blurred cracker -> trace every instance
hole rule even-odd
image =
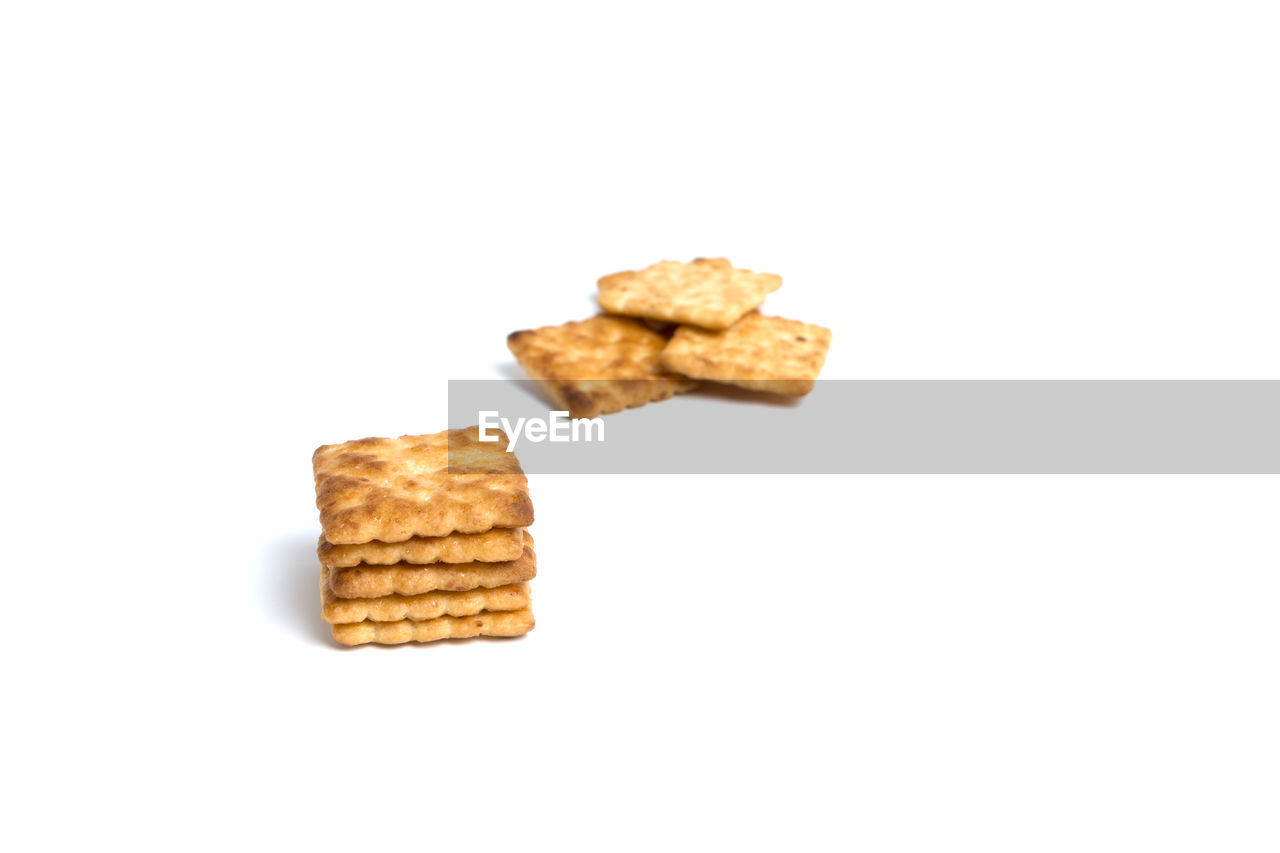
[[[689,263],[662,261],[642,270],[621,272],[600,278],[598,282],[598,301],[603,309],[611,313],[648,318],[654,320],[696,325],[711,329],[725,329],[749,312],[762,304],[767,294],[781,287],[781,278],[777,275],[737,269],[725,258],[700,258]]]
[[[529,376],[538,381],[557,407],[575,418],[590,418],[664,399],[693,388],[697,383],[660,368],[658,359],[668,339],[636,319],[601,315],[580,321],[514,332],[508,336],[508,347]]]
[[[784,395],[804,395],[811,391],[824,363],[832,338],[828,328],[752,312],[727,330],[715,332],[688,326],[679,328],[662,354],[661,361],[664,366],[693,377]]]

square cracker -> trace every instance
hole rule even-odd
[[[539,382],[558,408],[569,411],[573,418],[589,418],[667,398],[695,387],[696,383],[660,368],[658,360],[668,338],[635,319],[602,315],[580,321],[514,332],[508,336],[508,347],[529,376]]]
[[[529,585],[524,582],[489,589],[481,588],[465,591],[438,591],[412,596],[393,595],[371,598],[346,599],[335,596],[329,586],[330,569],[323,569],[321,575],[322,603],[322,617],[326,622],[338,624],[362,622],[426,621],[444,616],[471,616],[484,611],[507,611],[527,608],[530,602]]]
[[[435,591],[463,591],[481,588],[492,588],[530,580],[536,576],[537,564],[531,536],[526,536],[524,552],[518,559],[504,562],[418,565],[404,563],[388,566],[359,566],[347,568],[332,568],[328,573],[328,586],[335,596],[348,599],[371,598],[392,595],[412,596]]]
[[[803,395],[810,392],[826,358],[831,338],[831,331],[824,327],[776,317],[769,317],[753,312],[727,330],[716,332],[685,326],[679,328],[662,354],[661,361],[664,366],[698,378],[787,395]]]
[[[402,562],[413,564],[488,562],[498,562],[518,559],[523,552],[525,536],[523,528],[493,528],[481,533],[468,534],[458,533],[440,537],[416,537],[400,542],[391,543],[375,541],[352,545],[334,545],[321,536],[317,548],[317,554],[323,566],[342,568],[362,565],[391,565]]]
[[[473,616],[461,617],[443,616],[426,621],[364,622],[331,625],[332,635],[338,642],[348,646],[368,643],[395,644],[410,642],[427,642],[444,639],[484,636],[508,637],[521,635],[533,629],[535,624],[531,609],[526,607],[520,610],[496,612],[482,612]]]
[[[604,310],[612,313],[701,326],[712,329],[725,329],[750,311],[760,306],[767,294],[781,287],[781,278],[777,275],[737,269],[725,258],[701,259],[689,263],[662,261],[643,270],[622,272],[600,278],[598,300]]]
[[[497,442],[479,442],[477,426],[427,435],[363,439],[317,448],[313,457],[318,509],[325,539],[336,545],[405,541],[415,537],[438,537],[456,533],[479,533],[495,527],[510,528],[527,527],[534,519],[525,476],[514,454],[506,452],[508,438],[499,432]]]

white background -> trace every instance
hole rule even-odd
[[[127,842],[134,848],[437,849],[1275,850],[1279,842],[1280,479],[1272,477],[535,477],[538,629],[521,641],[341,650],[318,617],[310,452],[322,442],[443,429],[446,379],[509,375],[508,331],[588,316],[597,276],[663,259],[716,255],[785,277],[766,309],[835,330],[826,378],[1279,378],[1280,19],[1272,3],[1214,3],[543,4],[7,3],[0,18],[0,275],[4,296],[6,639],[3,768],[6,840],[26,849]]]

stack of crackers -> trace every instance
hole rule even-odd
[[[557,406],[575,417],[593,417],[667,398],[696,387],[700,379],[784,395],[805,395],[813,389],[830,345],[831,331],[825,327],[758,313],[766,296],[781,286],[780,276],[735,268],[727,259],[699,259],[686,263],[665,260],[640,271],[620,272],[598,280],[598,301],[606,314],[584,320],[509,334],[508,346],[528,375],[538,381]]]
[[[363,439],[318,448],[313,457],[317,502],[323,531],[317,551],[321,565],[322,614],[339,644],[426,642],[449,638],[522,635],[534,628],[528,581],[536,575],[536,557],[527,528],[534,518],[526,478],[514,454],[506,452],[507,437],[498,432],[499,442],[480,442],[477,427],[426,435]]]

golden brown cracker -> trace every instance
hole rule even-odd
[[[360,565],[391,565],[403,562],[422,565],[436,563],[500,562],[518,559],[523,551],[525,535],[523,528],[493,528],[481,533],[467,534],[457,533],[439,537],[416,537],[400,542],[391,543],[375,541],[352,545],[334,545],[321,536],[317,548],[317,554],[322,565],[337,568],[353,567]]]
[[[521,556],[515,560],[489,563],[483,562],[453,564],[413,565],[404,563],[388,566],[361,566],[334,569],[330,572],[328,585],[336,597],[349,599],[378,597],[392,595],[412,596],[435,591],[458,591],[497,587],[529,580],[536,576],[537,562],[531,537],[526,535],[526,546]]]
[[[457,617],[444,616],[425,621],[365,622],[331,625],[332,635],[338,642],[348,646],[368,643],[395,644],[410,642],[427,642],[444,639],[458,639],[479,636],[511,637],[521,635],[533,629],[535,622],[531,609],[525,608],[520,610],[496,612],[482,612],[473,616]]]
[[[777,275],[734,268],[728,260],[723,258],[707,259],[699,258],[690,263],[663,261],[642,270],[622,272],[603,277],[598,282],[598,302],[604,310],[612,313],[701,326],[710,329],[725,329],[750,311],[760,306],[767,294],[781,287],[781,278]]]
[[[479,533],[495,527],[509,528],[526,527],[534,520],[526,479],[514,454],[505,452],[508,437],[496,430],[497,442],[480,442],[477,426],[427,435],[363,439],[317,448],[313,457],[318,507],[325,539],[334,545],[359,544],[372,541],[401,542],[417,537],[440,537],[455,533]]]
[[[695,387],[696,383],[658,367],[658,358],[668,339],[635,319],[602,315],[561,325],[514,332],[508,336],[508,346],[528,375],[539,382],[557,407],[568,411],[573,418],[589,418],[663,399]]]
[[[831,338],[830,330],[819,326],[752,312],[727,330],[715,332],[688,326],[680,327],[660,357],[664,366],[698,378],[787,395],[802,395],[810,392],[826,358]]]
[[[321,577],[322,601],[322,618],[329,623],[417,621],[424,621],[444,616],[469,616],[484,611],[505,611],[521,609],[529,606],[529,585],[523,582],[489,589],[482,588],[465,591],[435,591],[413,596],[395,595],[359,599],[340,598],[333,594],[329,584],[330,569],[323,569]]]

